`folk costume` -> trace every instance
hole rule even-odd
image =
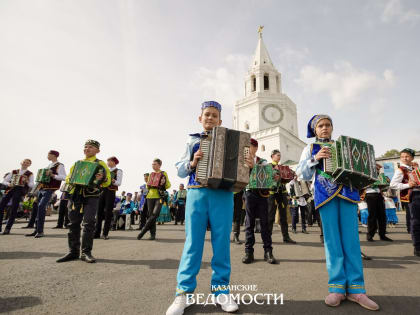
[[[184,224],[185,216],[185,208],[187,196],[187,190],[185,189],[181,189],[176,192],[174,197],[176,208],[176,212],[175,225],[177,225],[179,221],[182,226]]]
[[[328,285],[330,294],[326,298],[325,303],[332,306],[338,306],[346,293],[349,300],[359,303],[363,307],[374,310],[379,309],[379,306],[365,295],[365,289],[358,228],[357,204],[360,199],[359,191],[346,186],[333,182],[330,176],[323,171],[323,163],[315,159],[315,155],[321,150],[323,142],[332,142],[331,139],[317,139],[316,142],[305,147],[302,153],[296,172],[301,179],[309,181],[314,177],[314,193],[315,207],[319,209],[323,226],[327,270],[329,277]],[[325,118],[333,122],[328,115],[316,115],[308,122],[308,139],[316,136],[315,131],[318,123]]]
[[[69,253],[63,257],[57,260],[57,262],[63,262],[71,260],[78,259],[80,254],[80,248],[82,252],[81,259],[90,263],[96,262],[95,258],[91,255],[95,230],[95,219],[98,208],[100,194],[102,188],[108,187],[111,183],[111,177],[110,172],[105,162],[96,158],[96,156],[92,156],[84,159],[83,161],[95,162],[99,163],[100,170],[103,174],[103,179],[97,183],[95,183],[91,186],[87,187],[76,185],[70,190],[70,199],[68,203],[69,219],[70,220],[68,237]],[[100,143],[94,140],[89,140],[84,144],[94,146],[99,149]],[[66,179],[66,183],[69,185],[75,165],[73,165]],[[83,229],[82,240],[80,243],[81,225],[83,221]]]
[[[186,148],[179,162],[175,164],[178,171],[178,176],[182,178],[189,176],[188,187],[188,197],[186,201],[185,220],[185,226],[186,238],[183,251],[178,270],[177,278],[176,297],[174,302],[167,310],[166,315],[181,314],[187,306],[185,294],[194,292],[197,285],[196,277],[200,270],[202,259],[205,236],[208,223],[211,227],[211,236],[213,251],[211,266],[213,270],[211,281],[211,291],[217,296],[224,294],[229,294],[229,286],[231,269],[230,258],[230,233],[233,215],[233,193],[226,190],[203,187],[196,179],[196,169],[191,167],[194,155],[200,148],[200,139],[205,133],[190,134],[187,141]],[[209,107],[214,107],[221,113],[221,104],[212,101],[202,103],[202,111]],[[238,305],[229,304],[229,306],[222,306],[222,308],[236,310]]]
[[[49,183],[40,184],[39,191],[37,195],[37,209],[36,224],[34,232],[25,236],[35,236],[35,238],[43,237],[46,209],[49,203],[54,192],[60,188],[62,181],[64,181],[66,177],[65,166],[61,163],[57,161],[49,164],[47,168],[53,175],[51,178]],[[49,153],[55,155],[58,159],[59,155],[59,152],[54,150],[50,150]]]
[[[414,255],[420,256],[420,186],[417,186],[410,188],[409,181],[409,174],[413,169],[413,167],[409,165],[401,164],[400,168],[396,171],[391,181],[390,188],[400,190],[400,196],[402,203],[408,201],[408,206],[410,218],[409,232],[411,232],[413,242],[414,250]],[[414,158],[415,154],[414,150],[407,148],[400,153],[408,153]]]
[[[118,188],[121,185],[123,176],[123,171],[115,167],[110,169],[111,179],[111,183],[108,187],[104,188],[100,196],[96,221],[95,238],[99,238],[101,234],[102,226],[102,221],[104,221],[103,230],[102,235],[104,239],[108,239],[109,229],[110,231],[112,221],[114,204],[115,199]],[[115,157],[109,158],[114,161],[117,166],[120,161]]]
[[[146,199],[148,193],[148,189],[146,184],[140,186],[140,190],[141,198],[139,204],[140,217],[140,221],[138,230],[142,230],[142,229],[145,225],[149,216],[148,211],[148,209]]]
[[[148,182],[147,189],[148,187],[148,193],[146,197],[147,207],[149,212],[149,216],[144,226],[141,230],[137,237],[139,241],[149,230],[151,235],[149,239],[154,240],[156,236],[156,221],[159,216],[163,203],[164,195],[165,191],[171,187],[171,184],[168,177],[167,173],[164,171],[158,171],[164,174],[162,175],[166,177],[164,187],[154,188],[155,187],[150,187]],[[150,176],[149,181],[150,183]]]
[[[268,216],[269,231],[271,235],[272,235],[275,218],[275,216],[278,208],[279,211],[280,225],[284,243],[297,243],[290,238],[288,230],[287,214],[288,196],[287,190],[285,185],[279,181],[276,187],[270,190],[268,200],[269,213]],[[278,163],[272,160],[271,164],[274,170]]]
[[[260,231],[264,249],[264,259],[270,263],[274,264],[276,261],[272,253],[272,239],[269,224],[268,212],[269,208],[268,200],[269,194],[269,190],[261,189],[251,189],[247,186],[245,194],[246,204],[245,251],[245,256],[242,260],[243,263],[248,264],[254,261],[254,257],[255,231],[254,233],[256,217],[260,219],[260,225],[261,229]],[[260,165],[268,164],[267,161],[256,156],[254,159],[255,164],[254,168]],[[251,144],[258,147],[258,142],[251,138]]]
[[[4,186],[8,187],[3,197],[0,202],[0,232],[2,231],[3,215],[6,207],[11,200],[10,214],[3,234],[10,234],[10,231],[14,223],[16,217],[19,204],[23,197],[34,185],[34,177],[32,172],[26,169],[21,168],[14,170],[7,175],[4,179],[2,183]],[[13,184],[12,181],[13,178],[18,178],[20,176],[18,182]]]

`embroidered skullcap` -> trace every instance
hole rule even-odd
[[[272,150],[271,155],[272,156],[281,152],[277,149],[273,149],[275,150]]]
[[[250,139],[250,144],[256,147],[258,147],[258,141],[253,138]]]
[[[90,139],[86,141],[85,144],[86,145],[90,145],[95,147],[99,149],[100,148],[100,144],[99,142],[95,140]]]
[[[56,155],[54,156],[59,157],[59,152],[55,150],[51,150],[50,149],[49,154]]]
[[[400,154],[403,153],[407,153],[411,155],[413,157],[415,157],[415,152],[414,150],[409,148],[407,148],[403,149],[400,153]]]
[[[315,129],[318,124],[322,119],[326,119],[330,120],[331,124],[333,124],[331,119],[330,116],[324,114],[320,114],[318,115],[314,115],[311,119],[308,124],[307,131],[307,138],[311,138],[316,137]]]
[[[210,107],[214,107],[215,108],[220,112],[221,112],[222,108],[220,104],[218,102],[214,101],[206,101],[202,103],[201,108],[203,111],[206,108]]]
[[[113,156],[109,158],[108,157],[108,162],[110,160],[114,162],[116,165],[119,164],[119,160],[114,156]]]

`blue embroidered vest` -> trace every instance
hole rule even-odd
[[[315,173],[315,186],[314,184],[315,192],[314,197],[315,207],[318,208],[324,205],[335,197],[337,196],[346,200],[357,203],[360,199],[359,191],[355,189],[350,189],[350,187],[332,182],[331,180],[325,177],[317,171]],[[312,150],[311,155],[314,156],[320,151],[321,145],[315,142],[312,146]],[[317,169],[323,171],[323,163],[319,162],[316,166]]]

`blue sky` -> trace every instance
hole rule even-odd
[[[333,117],[336,136],[344,134],[363,139],[374,145],[378,156],[391,148],[401,149],[408,146],[420,149],[419,48],[420,2],[404,0],[334,1],[98,1],[42,1],[2,0],[0,4],[0,95],[2,148],[0,171],[4,173],[16,167],[24,157],[33,158],[33,170],[47,166],[46,153],[50,149],[59,150],[66,167],[82,156],[83,142],[90,137],[102,142],[101,159],[113,155],[118,156],[125,174],[123,188],[132,192],[141,184],[143,172],[150,170],[151,159],[160,157],[173,182],[178,185],[174,164],[183,151],[187,134],[201,129],[198,120],[200,102],[214,98],[224,105],[223,116],[224,126],[232,126],[232,111],[235,101],[243,96],[243,81],[257,43],[257,27],[264,24],[264,40],[274,64],[282,74],[283,91],[298,105],[299,138],[304,139],[307,120],[315,113],[328,113]]]

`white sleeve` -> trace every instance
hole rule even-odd
[[[31,188],[34,186],[34,176],[35,175],[31,174],[28,181],[28,187]]]
[[[403,184],[402,181],[404,176],[401,170],[402,169],[397,169],[396,172],[395,172],[390,184],[390,188],[400,190],[404,190],[410,188],[410,185],[408,184]]]
[[[121,169],[118,169],[117,172],[116,180],[114,184],[116,186],[120,186],[122,184],[123,172]]]
[[[12,172],[10,172],[4,179],[2,183],[3,185],[10,186],[10,182],[12,177]]]
[[[309,181],[311,181],[313,176],[315,172],[315,166],[320,162],[316,160],[313,163],[311,160],[312,157],[311,152],[311,145],[307,145],[304,149],[301,155],[300,161],[296,170],[296,173],[299,179]]]
[[[63,164],[60,164],[57,169],[57,173],[59,174],[55,175],[54,174],[54,179],[61,181],[64,181],[66,177],[66,174],[65,169]]]

